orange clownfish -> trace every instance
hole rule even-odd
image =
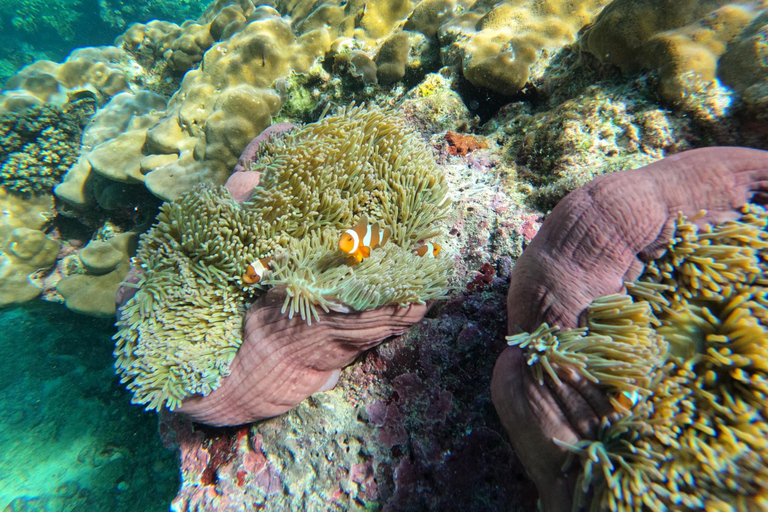
[[[265,257],[254,261],[248,265],[242,277],[243,282],[250,285],[258,283],[269,269],[268,265],[272,258],[270,257]]]
[[[381,228],[378,222],[370,226],[367,219],[364,215],[356,226],[345,231],[341,236],[339,242],[339,249],[349,257],[354,257],[359,263],[364,258],[370,257],[370,251],[377,246],[383,246],[390,237],[391,231],[389,228]]]
[[[437,256],[441,249],[440,245],[436,243],[428,242],[411,251],[416,255],[421,257],[434,258]]]
[[[634,390],[630,392],[625,391],[619,394],[616,399],[620,406],[624,407],[625,409],[630,410],[636,405],[639,399],[639,394]]]

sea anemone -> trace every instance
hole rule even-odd
[[[535,332],[508,337],[510,343],[522,347],[537,376],[546,372],[557,378],[551,364],[572,367],[608,393],[621,417],[618,421],[604,421],[597,437],[574,444],[559,443],[581,459],[582,467],[575,505],[588,501],[590,510],[625,511],[687,509],[720,511],[765,509],[768,505],[768,279],[766,258],[768,214],[764,208],[747,203],[739,220],[701,228],[681,215],[677,221],[675,234],[663,256],[648,264],[642,276],[634,283],[626,283],[627,293],[596,299],[587,310],[587,328],[561,331],[544,325]]]
[[[282,311],[289,320],[297,313],[308,325],[329,313],[356,313],[391,305],[408,306],[445,296],[450,261],[443,258],[422,258],[410,252],[422,241],[440,235],[448,204],[447,187],[427,148],[396,114],[377,108],[348,108],[260,145],[249,171],[260,172],[259,182],[248,200],[239,205],[226,188],[203,185],[172,202],[164,204],[154,226],[142,237],[134,264],[144,271],[138,292],[121,309],[116,340],[117,371],[134,395],[134,401],[150,408],[178,408],[186,397],[210,394],[228,374],[249,326],[243,331],[244,311],[268,290],[283,297]],[[376,220],[393,231],[389,242],[358,264],[352,265],[337,247],[339,235],[363,217]],[[244,286],[241,277],[250,262],[270,256],[269,271],[257,286]],[[302,346],[292,338],[293,346]]]

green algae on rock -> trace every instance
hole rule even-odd
[[[700,228],[682,216],[665,255],[650,264],[637,282],[627,284],[628,294],[598,298],[588,310],[587,328],[561,332],[544,326],[534,333],[509,337],[510,343],[522,346],[539,376],[546,372],[555,377],[551,363],[567,364],[606,391],[623,417],[612,424],[604,424],[596,440],[588,439],[574,445],[563,445],[582,459],[583,467],[575,503],[583,500],[592,485],[591,510],[636,510],[645,506],[660,510],[682,505],[693,510],[751,510],[765,507],[768,446],[765,441],[768,430],[768,297],[765,250],[768,246],[768,213],[760,206],[746,205],[741,220]]]
[[[165,405],[174,410],[191,394],[207,395],[221,383],[242,341],[242,320],[246,307],[268,287],[280,287],[287,294],[282,311],[290,317],[298,312],[308,324],[318,317],[317,307],[329,312],[365,311],[387,305],[422,303],[445,296],[450,261],[442,258],[421,258],[411,252],[420,242],[442,234],[441,221],[448,209],[447,187],[430,154],[417,137],[394,113],[374,107],[345,109],[259,147],[259,158],[251,170],[262,173],[252,199],[239,206],[224,187],[202,186],[163,206],[156,224],[142,237],[135,262],[144,272],[140,288],[121,310],[116,338],[117,371],[134,394],[134,401],[155,410]],[[352,266],[336,246],[341,232],[355,224],[363,215],[392,229],[390,241],[359,264]],[[244,287],[241,277],[249,262],[269,256],[273,258],[261,287]]]

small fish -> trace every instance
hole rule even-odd
[[[428,242],[423,245],[421,245],[413,250],[411,252],[417,256],[420,256],[430,258],[435,258],[440,252],[440,245],[432,242]]]
[[[623,407],[628,410],[631,410],[637,403],[639,399],[639,394],[634,390],[630,392],[626,391],[619,394],[616,398],[617,402]]]
[[[377,246],[383,246],[387,241],[391,235],[391,231],[388,227],[382,229],[378,222],[370,226],[367,219],[364,215],[356,226],[345,231],[341,236],[339,242],[339,247],[341,251],[351,258],[355,258],[357,262],[361,262],[363,258],[370,257],[370,251]]]
[[[95,92],[85,89],[80,90],[67,92],[68,103],[73,103],[79,101],[86,100],[97,101],[98,97]]]
[[[441,249],[440,245],[436,243],[428,242],[411,251],[416,255],[421,257],[434,258],[437,256]]]
[[[248,265],[242,277],[243,282],[249,285],[258,283],[269,269],[268,265],[272,258],[270,257],[265,257],[254,261]]]

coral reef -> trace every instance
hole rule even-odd
[[[418,131],[424,135],[429,136],[449,131],[465,131],[475,126],[477,120],[472,117],[468,109],[457,92],[452,89],[452,81],[439,74],[428,74],[424,79],[406,94],[398,109]]]
[[[318,508],[325,510],[431,510],[461,507],[471,510],[534,509],[535,491],[508,444],[500,441],[504,433],[492,408],[488,391],[494,357],[503,347],[506,283],[512,258],[519,255],[525,242],[537,229],[539,215],[522,207],[522,198],[513,191],[510,168],[502,157],[501,148],[489,139],[489,147],[462,157],[449,155],[442,131],[430,139],[448,188],[449,234],[440,238],[441,257],[450,258],[452,298],[439,303],[405,334],[362,355],[360,361],[343,370],[333,390],[314,394],[286,413],[240,429],[209,429],[163,418],[164,428],[175,434],[182,454],[182,485],[172,510],[262,508],[266,510],[298,510]],[[418,107],[419,98],[412,98],[398,110],[429,136],[436,125],[460,128],[438,111],[433,118]],[[469,293],[463,291],[481,270],[489,276]]]
[[[81,151],[78,159],[55,190],[55,194],[78,213],[91,209],[97,205],[105,210],[114,210],[139,204],[141,195],[138,191],[125,196],[126,185],[142,184],[147,170],[158,164],[158,158],[145,158],[134,146],[135,140],[143,140],[147,128],[159,118],[157,110],[165,108],[166,102],[160,95],[146,91],[136,93],[124,92],[116,95],[95,114],[83,133]]]
[[[314,119],[329,103],[337,105],[356,99],[386,98],[404,82],[411,86],[436,70],[453,77],[453,89],[459,88],[459,75],[478,87],[509,95],[546,85],[553,63],[582,29],[607,2],[593,0],[574,3],[476,2],[466,5],[440,0],[391,6],[386,2],[277,2],[272,7],[247,1],[218,0],[196,20],[179,25],[160,21],[133,25],[116,41],[116,47],[78,49],[62,65],[41,61],[29,66],[10,79],[2,95],[5,110],[46,101],[58,102],[63,92],[85,89],[95,91],[101,104],[121,91],[151,91],[170,98],[166,105],[104,140],[75,166],[58,196],[80,210],[90,207],[93,199],[79,189],[88,181],[95,197],[113,181],[142,185],[163,200],[175,199],[201,181],[223,185],[246,144],[268,125],[283,104],[286,121]],[[672,143],[685,128],[686,121],[670,118],[658,109],[633,109],[597,93],[593,100],[564,106],[561,111],[530,120],[535,125],[564,123],[552,136],[528,135],[519,160],[524,165],[534,155],[552,155],[553,172],[564,175],[556,181],[531,165],[535,179],[553,187],[542,201],[549,207],[561,196],[601,172],[634,167],[664,155],[659,152],[686,149]],[[724,7],[718,11],[743,21],[726,39],[734,43],[724,56],[723,76],[749,99],[764,82],[761,69],[749,67],[758,53],[762,18],[746,7]],[[611,21],[597,23],[583,39],[586,47],[597,45],[596,41],[620,39],[625,21]],[[601,167],[581,156],[591,143],[603,144],[602,150],[616,158]],[[611,122],[594,120],[604,103],[615,111]],[[447,96],[431,100],[445,110],[451,110],[455,99]],[[715,120],[724,112],[705,102],[699,107]],[[729,23],[715,23],[710,43],[722,46],[718,30]],[[691,80],[684,71],[671,71],[677,81]],[[107,180],[88,180],[92,170]],[[122,156],[113,161],[103,157],[116,151]],[[577,170],[566,174],[569,162],[577,165]],[[619,1],[612,11],[626,12]],[[638,158],[625,160],[625,150]],[[689,97],[699,98],[697,85]],[[77,78],[68,72],[77,68]]]
[[[87,113],[73,111],[78,108],[78,102],[73,105],[68,103],[61,109],[51,105],[35,106],[19,112],[11,112],[0,114],[0,160],[0,183],[6,190],[23,195],[39,195],[51,192],[75,162],[79,151],[82,128],[81,124],[89,117]],[[91,105],[86,106],[80,103],[92,112]]]
[[[576,31],[590,20],[602,3],[593,1],[543,7],[533,2],[513,6],[511,2],[498,2],[494,5],[478,2],[463,10],[452,2],[436,1],[390,5],[386,2],[331,2],[308,5],[292,2],[276,2],[276,8],[245,1],[218,0],[197,21],[176,25],[159,21],[130,27],[116,42],[118,46],[77,50],[61,65],[41,61],[25,68],[8,82],[3,94],[5,109],[55,99],[63,92],[85,88],[98,93],[101,104],[131,84],[134,92],[144,89],[167,95],[173,94],[166,107],[111,142],[103,139],[102,153],[119,149],[126,157],[107,164],[95,154],[88,158],[94,170],[112,180],[144,183],[152,193],[165,200],[177,198],[201,180],[223,185],[245,144],[266,127],[284,100],[297,101],[278,94],[281,84],[295,75],[312,76],[318,60],[346,68],[366,84],[407,82],[415,83],[442,65],[450,66],[479,87],[487,87],[510,95],[520,90],[529,79],[530,67],[540,70],[555,51],[574,39]],[[68,180],[83,183],[92,169],[83,162]],[[62,191],[61,198],[80,208],[87,206],[76,193]],[[312,97],[314,92],[307,83],[290,93],[298,98]],[[359,86],[349,82],[342,92],[349,98]],[[76,68],[80,71],[76,80],[66,70]],[[314,98],[307,102],[322,106],[325,102]],[[517,31],[505,25],[515,19]],[[334,103],[344,103],[344,99],[336,96]]]
[[[601,177],[572,193],[559,203],[516,264],[510,280],[508,300],[508,332],[513,335],[521,331],[530,332],[545,346],[550,346],[550,329],[535,331],[544,323],[564,329],[575,329],[590,317],[587,308],[594,299],[622,291],[625,281],[632,281],[641,275],[645,262],[661,256],[674,234],[678,212],[696,216],[702,208],[708,211],[695,217],[697,224],[721,222],[737,218],[739,209],[750,200],[763,200],[765,192],[768,153],[749,149],[716,147],[687,151],[637,170],[625,171]],[[594,438],[601,418],[607,415],[605,398],[591,387],[586,376],[581,378],[565,368],[566,376],[554,372],[555,378],[545,381],[541,373],[532,375],[525,366],[520,347],[510,347],[497,360],[492,386],[494,402],[517,453],[541,491],[545,510],[568,510],[570,506],[577,474],[561,470],[569,452],[566,447],[552,442],[553,437],[572,445],[584,438]],[[638,366],[622,364],[622,370],[641,371],[632,392],[649,376]],[[562,359],[541,358],[543,368],[557,368]],[[521,422],[535,427],[524,433],[515,427]],[[609,304],[605,308],[609,319],[618,306]],[[574,345],[580,347],[582,333],[576,330]],[[652,364],[656,360],[646,348],[645,358]],[[626,357],[636,352],[623,350]],[[631,330],[624,327],[629,340]],[[617,379],[606,379],[613,385]]]
[[[74,50],[63,63],[59,64],[49,61],[41,60],[27,66],[7,80],[0,95],[0,112],[17,111],[33,106],[45,103],[61,106],[68,101],[72,96],[90,92],[102,103],[115,94],[129,89],[125,73],[120,65],[125,53],[116,47],[88,47]]]
[[[548,61],[560,48],[575,40],[577,32],[592,20],[609,1],[599,0],[583,0],[575,2],[543,2],[527,1],[474,2],[470,7],[443,24],[440,28],[442,45],[448,49],[448,55],[445,60],[462,63],[463,74],[473,85],[490,89],[501,94],[510,95],[517,93],[530,81],[536,79],[530,76],[544,70]]]
[[[656,71],[660,77],[659,91],[666,100],[677,103],[703,117],[718,117],[731,103],[730,92],[722,87],[719,81],[740,91],[757,82],[764,82],[768,76],[765,69],[760,69],[749,63],[759,51],[759,33],[765,33],[766,15],[760,2],[733,3],[717,0],[695,2],[614,0],[606,7],[583,35],[581,41],[583,48],[602,60],[619,66],[625,73],[647,68]],[[724,63],[723,73],[719,67],[720,61]]]
[[[415,136],[393,112],[361,107],[347,109],[260,145],[252,170],[261,174],[251,200],[239,205],[224,188],[202,188],[163,206],[156,225],[142,239],[135,261],[145,272],[139,291],[124,305],[116,338],[117,368],[139,402],[154,408],[178,408],[183,399],[195,394],[209,395],[234,368],[247,375],[254,363],[247,358],[253,350],[244,351],[242,364],[233,362],[240,343],[264,324],[264,343],[269,343],[269,332],[285,329],[286,356],[302,345],[290,341],[313,335],[301,333],[303,322],[290,322],[295,313],[309,324],[320,319],[319,311],[353,321],[352,312],[363,312],[390,305],[420,304],[444,296],[449,263],[443,258],[421,258],[410,251],[421,242],[441,234],[440,220],[447,215],[447,187],[432,158]],[[337,246],[341,230],[351,227],[362,214],[392,229],[390,241],[358,265],[350,265]],[[245,334],[240,333],[245,309],[265,288],[244,288],[241,277],[248,262],[271,256],[270,272],[259,284],[272,288],[269,301],[281,296],[283,318],[270,320],[265,303],[255,307],[253,326],[246,319]],[[388,315],[382,315],[367,327],[373,340],[382,341],[377,327],[386,328]],[[290,393],[290,387],[278,380],[260,383],[271,387],[268,393]],[[308,373],[306,387],[318,391],[331,375],[318,382]],[[256,409],[240,422],[265,416],[254,403],[247,406]],[[268,364],[294,367],[300,362],[274,359]],[[337,367],[322,370],[337,370],[355,358],[343,354]],[[215,424],[232,421],[223,414],[219,422],[214,414],[205,421]],[[280,404],[296,404],[296,398],[287,398]],[[320,336],[323,326],[312,327]],[[243,376],[228,377],[237,383]],[[350,341],[358,336],[350,329]]]
[[[541,102],[514,103],[503,107],[492,123],[505,133],[505,149],[517,165],[516,171],[521,190],[532,204],[544,211],[552,209],[565,195],[603,174],[640,167],[665,156],[689,149],[701,139],[712,139],[708,131],[690,117],[681,113],[661,108],[646,77],[627,79],[603,72],[590,57],[576,54],[570,49],[562,51],[538,86],[543,97]],[[734,145],[736,141],[722,136],[722,145]]]
[[[113,317],[116,311],[114,298],[120,284],[129,273],[130,259],[136,250],[138,234],[129,232],[116,235],[107,240],[92,240],[77,254],[82,267],[82,272],[72,273],[59,280],[56,286],[57,291],[64,297],[66,307],[73,311],[99,317]]]
[[[216,0],[195,21],[153,21],[130,25],[112,46],[78,49],[59,64],[25,53],[36,62],[14,75],[0,93],[0,117],[10,119],[36,112],[66,112],[71,104],[91,104],[96,114],[74,112],[85,129],[81,142],[68,146],[66,179],[55,187],[55,206],[48,192],[66,166],[59,164],[40,197],[15,197],[8,186],[0,194],[0,305],[42,295],[88,315],[111,316],[118,284],[117,370],[138,404],[160,410],[164,439],[180,448],[183,481],[173,510],[436,510],[534,510],[535,491],[522,462],[538,484],[570,502],[577,486],[575,465],[567,478],[558,471],[568,453],[591,449],[580,440],[600,440],[592,452],[612,453],[600,426],[638,392],[645,400],[660,350],[652,345],[620,346],[625,358],[641,358],[631,385],[604,393],[583,373],[563,370],[566,361],[547,347],[556,333],[539,331],[537,346],[554,372],[528,367],[520,349],[504,348],[506,284],[512,263],[527,245],[535,252],[564,207],[548,212],[566,194],[598,176],[642,165],[692,147],[741,145],[768,148],[764,58],[765,14],[756,3],[701,2],[666,19],[632,14],[647,2],[496,0],[319,0]],[[695,211],[697,205],[676,199],[687,181],[665,181],[682,167],[717,168],[701,182],[712,222],[730,216],[745,199],[764,200],[763,158],[744,182],[729,183],[728,172],[752,166],[739,150],[718,148],[693,159],[687,152],[654,168],[653,179],[632,182],[632,194],[606,177],[593,192],[621,219],[584,217],[594,229],[572,252],[575,269],[542,252],[541,263],[563,270],[548,298],[559,301],[576,275],[578,301],[567,308],[586,309],[599,292],[587,262],[606,252],[614,256],[613,284],[636,275],[661,242],[635,258],[637,248],[672,234],[675,211],[642,209],[651,194]],[[338,252],[338,236],[364,217],[394,230],[392,239],[358,264]],[[104,467],[104,478],[128,501],[131,493],[112,475],[129,472],[120,449],[112,462],[102,463],[99,452],[83,454],[84,466]],[[497,418],[488,392],[493,363],[503,350],[497,368],[506,379],[493,393],[521,398]],[[132,9],[165,9],[165,2],[143,7],[103,0],[101,16],[118,27]],[[595,50],[600,38],[617,42],[617,51],[641,64],[624,68]],[[64,501],[46,491],[21,497],[12,507],[53,507]],[[654,232],[641,242],[611,227],[626,218]],[[627,49],[615,38],[647,29],[653,42]],[[267,270],[258,285],[246,286],[242,278],[251,263],[264,261]],[[504,431],[514,414],[527,424],[513,441],[517,459]],[[76,503],[89,503],[81,481],[60,489]],[[435,260],[411,251],[434,239],[443,249]],[[352,101],[388,109],[365,114],[355,109],[327,115]],[[580,368],[604,353],[567,351]],[[623,383],[602,366],[588,374],[606,384]],[[599,463],[582,479],[602,493]],[[192,425],[188,418],[214,425],[261,421],[239,428]],[[623,302],[603,304],[601,327]],[[712,206],[713,191],[730,193],[733,200]],[[524,255],[513,280],[534,266]],[[136,235],[148,229],[132,263]],[[603,6],[631,22],[598,13]],[[580,310],[564,322],[587,321]],[[569,445],[551,446],[553,436]]]
[[[504,432],[494,415],[488,391],[491,369],[496,354],[502,347],[505,330],[503,304],[509,268],[509,257],[483,293],[461,293],[436,307],[409,332],[367,353],[360,362],[344,370],[335,389],[313,395],[286,414],[238,429],[207,429],[163,414],[162,429],[181,449],[182,486],[171,508],[176,511],[258,508],[266,511],[320,509],[336,511],[388,510],[393,511],[452,509],[483,510],[535,510],[535,491],[508,445],[499,441]]]
[[[50,196],[34,196],[25,198],[8,192],[0,186],[0,306],[27,301],[40,295],[41,289],[29,280],[30,275],[42,269],[49,269],[55,264],[59,249],[59,244],[46,236],[44,232],[53,216],[53,202]]]
[[[76,9],[80,2],[76,0],[67,0],[58,5],[56,10],[45,0],[4,0],[2,4],[3,11],[10,19],[10,23],[17,31],[28,36],[37,37],[53,31],[60,39],[70,42],[75,38],[75,30],[74,26],[80,16]]]

